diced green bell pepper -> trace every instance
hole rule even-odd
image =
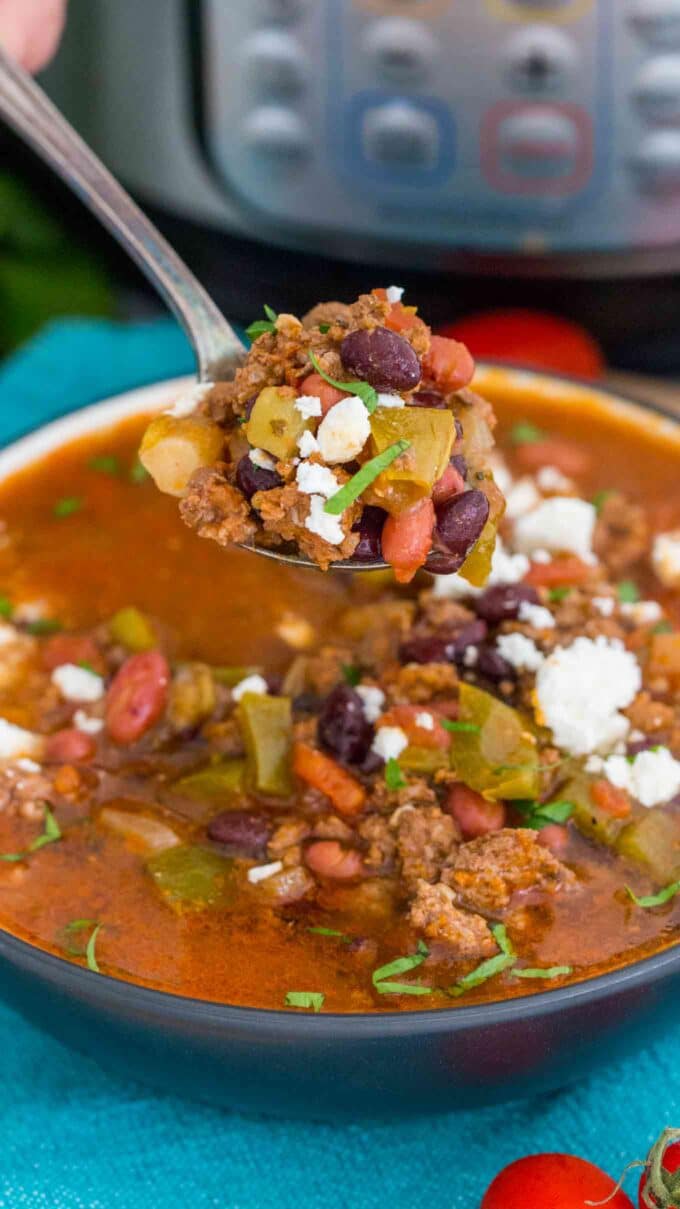
[[[505,510],[505,499],[490,475],[486,474],[479,480],[473,475],[470,485],[482,491],[487,497],[490,507],[488,519],[477,542],[460,568],[459,574],[475,587],[481,587],[486,583],[491,569],[492,560],[497,538],[497,531]]]
[[[248,786],[259,792],[287,798],[294,791],[291,770],[292,728],[291,702],[289,698],[245,692],[239,703],[237,714],[247,754],[246,779]]]
[[[133,652],[141,652],[151,649],[157,645],[157,638],[150,622],[143,612],[134,606],[127,606],[120,609],[114,614],[109,623],[109,631],[112,639]]]
[[[194,773],[189,774],[174,783],[173,790],[192,797],[203,798],[230,798],[243,792],[246,770],[246,760],[239,758],[231,758],[214,763]]]
[[[246,667],[230,666],[211,666],[211,673],[214,680],[218,683],[232,688],[248,676],[262,673],[262,668],[253,666]]]
[[[297,454],[297,443],[303,431],[311,426],[311,422],[303,417],[295,407],[297,392],[291,387],[265,387],[258,395],[247,423],[244,427],[245,433],[252,447],[263,449],[278,459],[287,459]]]
[[[616,842],[616,849],[620,854],[644,865],[655,879],[664,884],[677,880],[680,876],[680,818],[667,812],[661,806],[644,810],[644,814],[623,828]]]
[[[211,850],[194,845],[183,845],[165,850],[147,861],[147,868],[164,897],[172,904],[180,908],[184,906],[204,907],[227,901],[230,895],[233,872],[233,861]]]
[[[449,766],[449,752],[442,749],[428,748],[410,744],[401,754],[398,761],[400,766],[405,770],[427,774]]]
[[[593,782],[586,775],[575,775],[559,792],[560,799],[572,802],[574,806],[572,818],[577,828],[585,835],[599,843],[614,848],[618,836],[626,824],[626,820],[614,818],[595,803],[590,795],[590,788]]]
[[[515,710],[500,701],[487,692],[463,682],[460,686],[460,721],[474,724],[479,730],[453,732],[451,752],[451,766],[461,781],[490,800],[536,798],[539,790],[538,754],[536,740],[528,722]]]
[[[370,418],[372,455],[379,455],[400,439],[408,439],[410,447],[376,478],[364,497],[366,501],[382,507],[396,516],[431,494],[433,486],[441,477],[448,464],[455,437],[454,415],[449,410],[429,408],[388,408],[378,407]]]

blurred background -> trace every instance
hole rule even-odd
[[[249,322],[267,301],[276,309],[302,311],[320,298],[349,298],[376,284],[399,283],[435,326],[467,340],[474,351],[597,377],[603,365],[669,378],[680,377],[680,0],[234,0],[70,0],[68,26],[59,54],[40,80],[70,119],[148,210],[233,320]],[[0,353],[19,345],[48,318],[65,313],[132,318],[160,313],[160,305],[135,270],[82,208],[4,129],[0,135]]]

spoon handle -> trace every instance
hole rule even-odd
[[[110,231],[145,274],[176,315],[195,350],[199,380],[206,381],[231,378],[246,351],[232,328],[203,287],[170,245],[35,82],[0,49],[0,115],[55,171]]]

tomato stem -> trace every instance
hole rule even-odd
[[[650,1150],[646,1162],[646,1177],[641,1191],[643,1204],[649,1209],[676,1209],[680,1204],[680,1170],[671,1173],[664,1169],[663,1159],[668,1146],[680,1140],[680,1128],[667,1127],[661,1134]]]

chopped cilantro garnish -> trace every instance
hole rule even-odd
[[[350,686],[354,687],[360,683],[362,674],[359,666],[350,664],[342,664],[342,672],[345,682]]]
[[[62,833],[48,803],[44,803],[44,825],[43,832],[33,840],[26,850],[16,853],[0,854],[0,860],[7,862],[17,862],[23,860],[29,855],[49,844],[62,839]]]
[[[673,625],[668,620],[664,619],[656,623],[652,628],[652,634],[673,633]]]
[[[443,728],[450,732],[479,733],[481,729],[480,725],[472,722],[457,721],[446,719],[441,719],[440,723]]]
[[[512,443],[516,445],[536,443],[544,439],[545,434],[542,430],[532,423],[527,421],[522,421],[513,425],[510,434]]]
[[[315,927],[308,927],[307,930],[310,933],[326,937],[341,939],[344,943],[348,943],[350,939],[347,935],[338,930],[316,925]]]
[[[73,935],[87,929],[93,929],[97,927],[97,921],[92,919],[77,919],[68,922],[63,929],[63,948],[68,955],[76,957],[86,957],[86,945],[77,946],[71,942],[69,938]]]
[[[309,358],[316,372],[328,383],[338,389],[357,396],[361,399],[369,413],[373,412],[377,406],[378,398],[376,390],[367,382],[359,380],[353,380],[344,382],[333,379],[321,368],[313,352],[309,353]]]
[[[91,458],[88,463],[88,468],[96,472],[116,476],[120,473],[120,459],[115,455],[109,455],[104,454],[98,455]]]
[[[565,823],[571,816],[575,808],[573,803],[566,801],[558,801],[546,803],[541,803],[537,801],[520,800],[513,803],[523,816],[522,826],[532,829],[538,830],[551,823]]]
[[[490,978],[514,965],[517,958],[504,926],[500,924],[492,924],[491,930],[500,950],[498,954],[484,961],[478,966],[460,979],[452,986],[448,988],[448,994],[456,998],[469,990],[485,982]]]
[[[638,907],[648,909],[663,905],[669,901],[680,892],[680,881],[676,881],[671,883],[653,895],[644,896],[638,897],[629,886],[626,886],[626,890],[629,896]]]
[[[98,935],[102,928],[102,924],[97,924],[94,928],[86,946],[86,955],[87,965],[90,970],[99,974],[100,970],[96,957],[96,944]]]
[[[330,323],[320,323],[318,326],[319,331],[323,334],[327,334],[330,329]]]
[[[403,776],[401,768],[397,760],[391,757],[386,763],[385,770],[385,779],[388,789],[395,791],[406,786],[407,782]]]
[[[570,975],[573,971],[573,967],[567,965],[544,968],[512,968],[511,973],[512,977],[532,979],[551,979]]]
[[[415,953],[407,956],[397,958],[375,970],[372,975],[373,986],[379,994],[408,994],[419,995],[431,993],[431,988],[413,984],[396,983],[388,981],[396,976],[410,971],[420,966],[429,954],[429,950],[422,940],[419,940]]]
[[[7,596],[0,596],[0,617],[7,619],[11,618],[13,614],[13,605]]]
[[[139,459],[136,459],[131,466],[129,470],[129,478],[130,482],[136,485],[142,484],[150,477],[149,473]]]
[[[556,587],[549,590],[548,595],[549,600],[552,602],[558,603],[564,600],[570,593],[572,589],[566,586]]]
[[[98,674],[92,664],[85,660],[80,660],[77,665],[78,667],[95,675],[99,675]]]
[[[263,309],[267,317],[267,320],[258,320],[252,323],[246,330],[246,334],[251,341],[257,339],[261,334],[274,332],[278,316],[272,308],[265,304]]]
[[[53,508],[53,515],[58,518],[65,518],[81,510],[83,506],[83,502],[81,498],[76,496],[71,496],[62,498],[56,502]]]
[[[285,1002],[287,1007],[294,1007],[312,1010],[316,1013],[320,1012],[325,1000],[325,995],[319,992],[297,991],[290,991],[286,993]]]
[[[614,493],[612,489],[601,489],[596,492],[592,498],[592,503],[597,513],[599,514],[608,498]]]
[[[325,502],[324,511],[332,515],[339,515],[357,499],[370,484],[402,454],[410,447],[410,442],[404,439],[400,439],[385,450],[368,461],[333,495]]]
[[[618,598],[621,603],[635,603],[640,600],[640,593],[638,588],[634,581],[630,580],[622,580],[617,586],[617,594]]]
[[[58,620],[53,618],[37,618],[27,624],[26,628],[28,633],[36,637],[47,636],[58,632],[63,629],[62,623]]]

